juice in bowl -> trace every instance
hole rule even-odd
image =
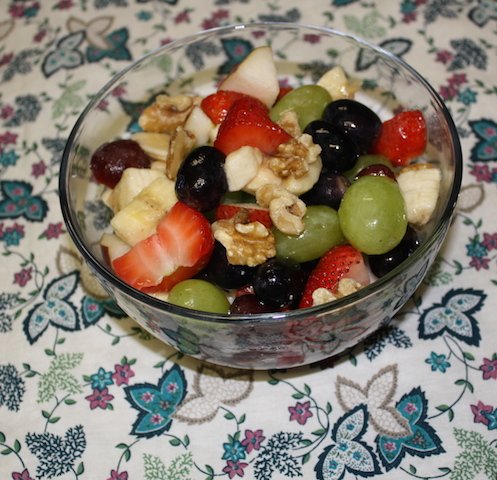
[[[312,363],[345,351],[387,322],[401,308],[421,282],[441,246],[450,224],[461,181],[462,162],[458,136],[446,107],[426,81],[400,59],[357,38],[325,28],[281,23],[262,23],[218,28],[181,39],[147,55],[113,78],[86,107],[68,139],[60,175],[61,204],[68,231],[92,271],[123,310],[146,329],[181,352],[210,362],[242,368],[284,368]],[[126,90],[126,97],[111,96],[116,87]],[[316,39],[311,47],[305,40],[310,34]],[[106,111],[98,108],[105,99]]]

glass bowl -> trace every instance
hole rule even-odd
[[[462,163],[459,139],[449,112],[437,94],[422,76],[396,56],[361,39],[327,28],[285,23],[255,23],[217,28],[174,41],[140,59],[119,73],[96,94],[78,119],[69,137],[64,151],[60,174],[60,199],[63,215],[69,234],[92,272],[125,313],[155,336],[185,354],[217,364],[240,368],[261,369],[285,368],[309,364],[344,352],[387,323],[411,296],[426,274],[442,245],[450,224],[461,183]],[[293,86],[312,83],[333,66],[340,64],[350,77],[363,83],[355,98],[371,107],[383,120],[399,109],[421,109],[427,122],[428,136],[427,160],[439,167],[442,174],[440,197],[433,218],[424,230],[421,246],[399,266],[372,284],[352,294],[329,303],[305,309],[266,314],[240,315],[220,315],[182,308],[135,290],[119,279],[105,262],[99,244],[100,235],[109,230],[109,217],[101,200],[102,188],[91,179],[90,160],[93,151],[102,144],[135,129],[138,112],[157,93],[193,93],[204,95],[214,92],[219,81],[253,47],[270,44],[275,54],[279,78]],[[115,95],[116,91],[126,92],[125,97]]]

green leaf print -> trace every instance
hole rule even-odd
[[[156,456],[148,454],[143,454],[145,475],[144,480],[190,480],[191,478],[190,474],[193,466],[193,461],[191,453],[186,453],[175,457],[167,467],[164,464],[161,459]]]
[[[497,452],[483,436],[479,433],[462,429],[454,428],[454,436],[458,445],[464,450],[457,455],[451,475],[449,480],[469,480],[473,479],[479,474],[485,474],[487,478],[497,478]]]
[[[47,372],[41,375],[38,387],[38,400],[40,403],[47,402],[52,399],[56,392],[61,391],[71,394],[81,393],[82,389],[78,381],[69,371],[78,366],[83,358],[83,353],[75,353],[73,354],[62,354],[55,357],[51,363]]]
[[[84,98],[76,93],[86,85],[86,80],[80,80],[70,84],[63,86],[63,92],[60,97],[53,102],[52,113],[52,118],[55,119],[60,117],[67,113],[80,109],[86,102]]]
[[[345,15],[344,20],[345,24],[349,30],[366,38],[378,38],[386,36],[386,31],[384,27],[378,25],[377,22],[379,15],[377,11],[372,11],[364,16],[362,19],[351,15]]]

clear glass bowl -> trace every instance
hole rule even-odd
[[[80,116],[67,141],[60,172],[60,201],[68,232],[98,280],[128,315],[158,338],[185,354],[218,364],[253,369],[285,368],[312,363],[338,354],[355,345],[382,325],[387,324],[418,287],[441,247],[449,227],[460,187],[462,170],[460,143],[450,114],[439,97],[422,76],[397,57],[358,38],[326,28],[284,23],[260,23],[224,27],[202,32],[177,40],[143,57],[118,74],[98,92]],[[423,111],[428,127],[427,159],[442,170],[442,182],[440,196],[435,215],[425,230],[421,247],[397,268],[366,288],[330,303],[306,309],[269,314],[222,316],[178,307],[147,295],[128,286],[115,276],[104,260],[98,242],[103,232],[109,229],[109,216],[99,199],[102,187],[93,182],[89,165],[92,152],[100,145],[134,128],[140,108],[158,92],[208,94],[215,91],[217,83],[250,48],[269,44],[273,47],[280,78],[294,86],[313,83],[332,66],[341,65],[350,77],[360,80],[363,86],[356,98],[371,107],[384,119],[389,118],[394,110],[418,108]],[[116,88],[126,92],[125,97],[115,96]]]

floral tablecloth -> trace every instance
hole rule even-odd
[[[0,5],[0,465],[0,479],[179,480],[225,478],[269,479],[304,478],[330,479],[374,477],[389,479],[497,479],[497,96],[497,4],[491,0],[406,0],[400,1],[328,0],[324,1],[270,0],[1,0]],[[325,25],[356,34],[396,52],[426,76],[450,108],[460,134],[464,156],[464,180],[456,215],[444,248],[424,282],[393,323],[341,358],[294,370],[265,372],[235,371],[201,363],[175,352],[146,333],[105,298],[69,242],[60,214],[57,182],[62,150],[69,131],[89,98],[116,72],[141,55],[180,36],[219,25],[262,20],[277,20]],[[164,429],[152,432],[142,428],[151,415],[146,399],[160,399],[166,388],[181,389],[179,405],[160,404]],[[71,323],[48,313],[56,301],[73,314]],[[439,312],[437,328],[425,324]]]

